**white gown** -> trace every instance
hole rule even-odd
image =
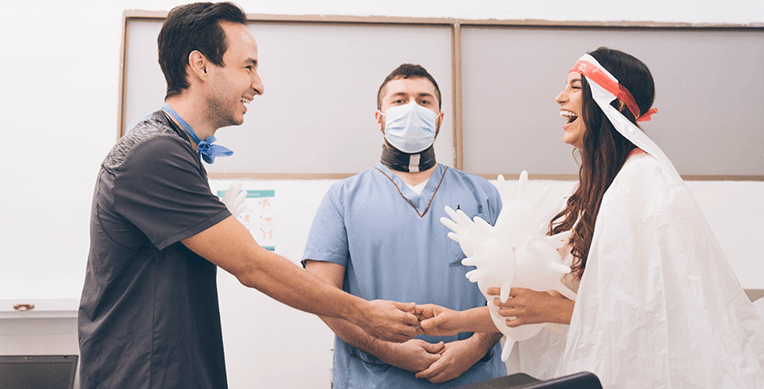
[[[538,336],[517,345],[508,363],[510,370],[522,371],[543,379],[586,371],[596,373],[605,388],[764,388],[764,322],[743,291],[710,228],[684,182],[671,173],[670,167],[647,154],[636,154],[629,158],[604,196],[596,223],[586,268],[580,283],[573,315],[566,336],[545,328]]]

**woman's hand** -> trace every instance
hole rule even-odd
[[[420,321],[420,327],[426,335],[439,336],[448,336],[455,335],[462,332],[459,327],[462,323],[460,312],[451,310],[447,308],[433,304],[426,304],[424,305],[417,305],[415,315],[419,317]]]
[[[416,314],[420,319],[420,326],[425,334],[437,336],[449,336],[464,332],[486,332],[490,333],[499,332],[493,323],[487,306],[474,308],[464,311],[455,311],[439,306],[432,304],[418,305]]]
[[[570,324],[570,322],[575,302],[564,297],[555,291],[545,292],[539,292],[523,288],[511,288],[509,298],[506,303],[502,303],[499,298],[500,288],[494,287],[488,289],[487,294],[495,297],[493,302],[498,308],[499,315],[507,318],[506,322],[507,326],[512,328],[527,324],[548,323]]]

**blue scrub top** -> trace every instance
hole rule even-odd
[[[447,237],[449,230],[439,220],[446,216],[444,206],[463,210],[470,218],[478,216],[493,225],[502,207],[497,189],[485,179],[439,164],[420,195],[412,191],[401,179],[382,164],[334,184],[323,199],[311,228],[303,259],[332,262],[346,267],[343,290],[367,300],[382,299],[422,304],[431,303],[459,311],[486,305],[486,301],[476,285],[464,275],[475,267],[462,266],[461,261],[465,257],[458,243]],[[414,378],[414,374],[386,365],[373,356],[356,349],[337,338],[335,346],[335,387],[373,387],[375,381],[382,387],[393,387],[396,382],[407,387],[432,387],[428,381]],[[506,374],[497,344],[493,357],[476,365],[459,378],[448,382],[446,386],[483,380]],[[428,342],[449,341],[471,337],[471,332],[448,337],[419,336]]]

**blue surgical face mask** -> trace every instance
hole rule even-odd
[[[410,103],[389,108],[383,115],[386,116],[384,133],[385,137],[389,143],[401,151],[407,153],[418,153],[430,147],[433,143],[437,132],[436,121],[438,114],[429,109],[418,105],[415,101],[411,101]]]

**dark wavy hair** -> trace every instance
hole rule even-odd
[[[247,23],[246,15],[239,7],[229,2],[221,3],[194,3],[175,7],[170,11],[157,39],[158,47],[158,61],[167,83],[166,99],[179,94],[189,87],[186,71],[189,56],[192,51],[196,50],[203,54],[212,63],[218,66],[223,66],[223,56],[228,47],[228,40],[224,31],[220,25],[220,21],[225,21],[243,24]]]
[[[387,76],[381,85],[378,90],[377,105],[377,109],[381,109],[384,89],[389,82],[395,79],[401,78],[405,79],[412,78],[426,78],[433,84],[438,102],[439,109],[441,109],[442,102],[441,101],[441,93],[437,83],[433,77],[426,69],[419,65],[404,63],[397,68]]]
[[[603,196],[624,164],[630,152],[636,147],[616,130],[592,97],[587,79],[582,74],[582,120],[584,120],[583,149],[575,151],[580,159],[579,186],[568,200],[565,208],[550,221],[550,233],[554,234],[574,229],[570,240],[572,254],[576,259],[571,271],[579,278],[583,275],[588,257],[594,231],[595,224]],[[650,109],[654,101],[655,93],[653,77],[645,64],[635,57],[617,50],[601,47],[589,53],[625,87],[630,91],[642,113]],[[636,119],[620,100],[616,99],[610,104],[620,110],[628,120],[636,125]]]

